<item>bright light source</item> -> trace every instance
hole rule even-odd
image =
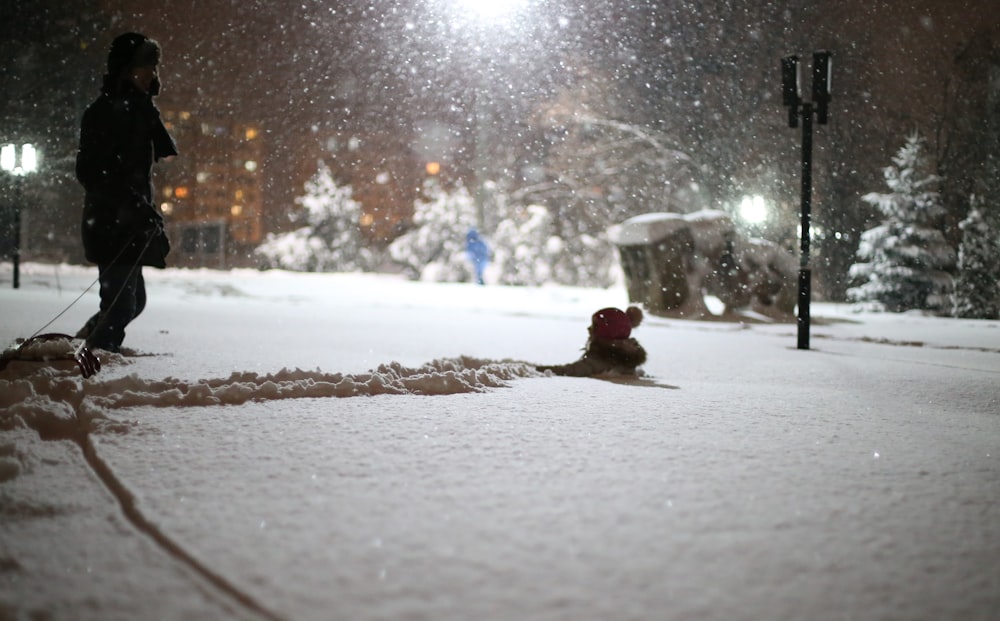
[[[516,12],[527,5],[527,0],[458,0],[458,3],[461,7],[470,11],[478,18],[482,20],[493,20],[503,18]]]
[[[739,210],[740,216],[747,224],[760,224],[764,222],[768,219],[769,211],[765,200],[762,196],[756,195],[754,196],[745,196],[741,202]]]
[[[37,152],[33,144],[23,144],[21,152],[21,168],[24,173],[29,173],[37,171]]]
[[[21,151],[20,164],[17,160],[17,147],[13,144],[5,144],[0,149],[0,168],[15,175],[22,175],[36,171],[38,162],[37,149],[31,144],[22,144]]]
[[[15,145],[11,144],[4,144],[0,149],[0,168],[6,171],[14,171],[16,160]]]

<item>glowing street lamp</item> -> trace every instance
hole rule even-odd
[[[22,187],[23,177],[36,171],[38,166],[38,154],[35,146],[29,143],[21,144],[20,157],[17,152],[17,144],[5,144],[0,147],[0,168],[6,173],[14,176],[15,202],[14,211],[15,217],[13,233],[14,237],[13,252],[13,289],[19,288],[20,243],[21,233]]]
[[[31,143],[21,144],[21,152],[20,159],[17,158],[17,147],[13,144],[6,144],[0,147],[0,168],[10,174],[17,176],[23,176],[36,171],[38,159],[36,148]]]
[[[763,196],[757,195],[752,196],[745,196],[740,203],[739,212],[741,218],[747,223],[751,225],[758,225],[762,224],[768,219],[769,213],[766,201]]]

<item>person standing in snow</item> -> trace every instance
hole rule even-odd
[[[631,337],[631,331],[640,325],[643,318],[643,311],[638,306],[630,306],[624,311],[617,308],[604,308],[594,313],[588,330],[589,336],[584,352],[580,359],[572,363],[560,365],[536,365],[537,370],[563,376],[584,377],[608,374],[636,375],[638,367],[645,363],[647,358],[646,352],[636,339]]]
[[[177,155],[177,147],[161,120],[153,99],[160,87],[157,70],[161,49],[158,43],[142,34],[131,32],[115,37],[109,52],[100,96],[83,113],[76,164],[76,177],[85,190],[81,235],[86,259],[98,265],[100,289],[100,309],[75,336],[86,340],[88,347],[118,352],[124,339],[126,326],[142,312],[147,301],[141,266],[164,268],[169,246],[163,227],[163,218],[154,206],[151,171],[154,161]]]
[[[484,272],[489,260],[489,250],[485,240],[481,237],[476,228],[472,227],[467,233],[466,242],[466,252],[468,257],[474,268],[476,281],[480,285],[484,285]]]

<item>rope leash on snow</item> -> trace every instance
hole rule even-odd
[[[99,276],[76,298],[59,313],[30,336],[13,349],[0,353],[0,371],[4,370],[11,361],[18,360],[26,360],[22,357],[26,348],[37,343],[49,341],[64,340],[71,343],[75,337],[61,333],[40,333],[61,317],[76,304],[100,281]],[[100,359],[87,347],[86,338],[72,352],[71,356],[66,359],[72,359],[80,370],[83,378],[90,378],[100,371],[101,367]],[[138,258],[129,271],[129,277],[126,281],[131,278],[140,264],[144,253],[149,247],[156,231],[150,231],[147,236],[146,242],[139,254]],[[117,261],[135,238],[135,233],[123,246],[112,262]],[[116,294],[108,308],[112,307],[117,303],[125,288],[124,284]],[[91,330],[96,330],[106,319],[102,316]],[[60,358],[43,358],[43,360],[51,360]]]
[[[26,349],[35,344],[42,342],[61,340],[72,341],[74,337],[67,334],[57,333],[40,333],[61,317],[85,295],[100,279],[95,279],[83,292],[59,313],[16,347],[0,353],[0,371],[4,370],[11,361],[18,360],[24,360],[23,355]],[[82,377],[86,379],[96,374],[102,368],[98,357],[86,347],[86,341],[83,341],[80,346],[74,349],[70,357],[74,361],[81,372]],[[42,358],[48,360],[54,358]]]

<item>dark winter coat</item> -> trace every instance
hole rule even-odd
[[[586,377],[610,373],[635,375],[637,368],[646,362],[647,356],[646,352],[635,338],[611,339],[600,339],[592,336],[588,341],[584,353],[580,359],[569,364],[536,367],[541,371],[549,371],[557,375],[580,377]]]
[[[153,205],[151,170],[154,161],[177,154],[176,145],[164,126],[149,94],[144,93],[125,80],[112,85],[107,79],[102,94],[86,110],[82,119],[79,148],[76,161],[76,176],[86,191],[82,227],[82,240],[87,260],[102,265],[139,263],[155,267],[165,267],[165,259],[169,246],[163,227],[162,217]]]

